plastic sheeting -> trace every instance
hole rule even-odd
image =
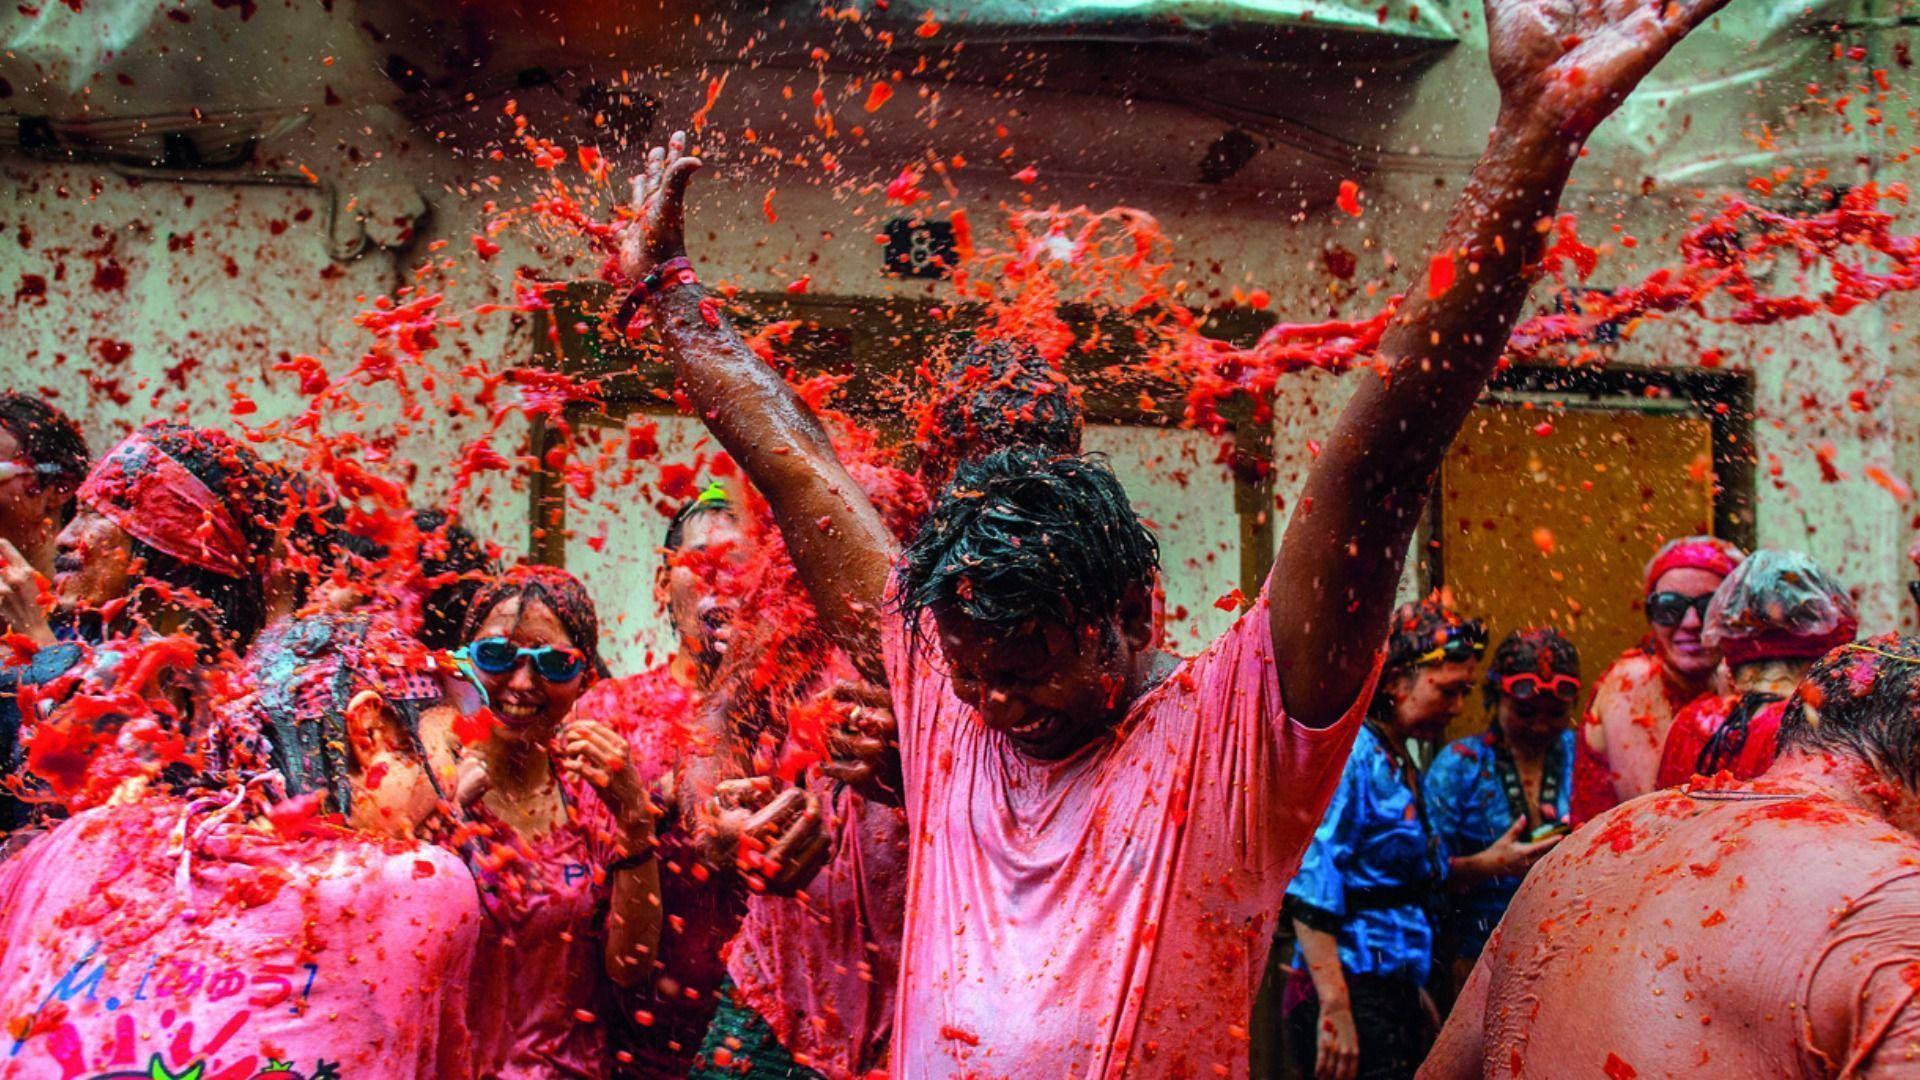
[[[1314,28],[1443,42],[1458,40],[1453,28],[1438,16],[1440,4],[1414,5],[1401,0],[1385,5],[1357,0],[979,0],[963,4],[894,4],[878,22],[916,27],[926,12],[961,36],[976,35],[1032,41],[1101,38],[1143,42],[1233,34],[1263,28]],[[801,0],[792,6],[817,10],[818,5]]]

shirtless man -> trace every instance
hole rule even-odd
[[[651,314],[693,407],[768,500],[817,609],[863,676],[889,688],[912,838],[892,1068],[898,1077],[1246,1074],[1245,1028],[1284,890],[1337,781],[1368,699],[1402,563],[1437,468],[1496,363],[1531,282],[1530,270],[1585,137],[1683,35],[1720,6],[1719,0],[1652,6],[1636,0],[1489,0],[1489,50],[1503,105],[1486,150],[1436,247],[1462,274],[1450,290],[1413,289],[1381,346],[1382,378],[1363,378],[1306,484],[1259,601],[1202,656],[1176,663],[1152,646],[1158,548],[1101,460],[1013,450],[960,466],[918,538],[902,553],[803,402],[740,338],[694,278],[683,244],[683,193],[698,163],[677,133],[639,179],[622,268]]]
[[[1670,541],[1657,552],[1644,571],[1645,609],[1652,649],[1639,644],[1623,653],[1599,677],[1576,743],[1575,778],[1570,810],[1575,827],[1624,801],[1653,790],[1668,731],[1679,712],[1702,694],[1725,692],[1720,651],[1707,645],[1702,636],[1707,605],[1724,578],[1744,559],[1744,553],[1729,543],[1709,536],[1689,536]]]
[[[1779,758],[1757,781],[1718,779],[1649,795],[1603,815],[1533,868],[1483,955],[1421,1077],[1513,1076],[1704,1077],[1913,1076],[1920,1044],[1920,807],[1920,638],[1888,636],[1829,652],[1802,682],[1779,731]]]

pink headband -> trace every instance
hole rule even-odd
[[[201,480],[142,433],[136,432],[114,447],[86,478],[77,494],[79,500],[110,519],[136,539],[173,558],[223,576],[238,578],[247,575],[248,545],[227,507]]]
[[[1671,542],[1660,550],[1646,568],[1643,591],[1650,594],[1659,579],[1671,570],[1687,568],[1704,570],[1725,578],[1745,558],[1744,553],[1728,542],[1707,536],[1694,536]]]

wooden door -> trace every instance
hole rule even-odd
[[[1580,652],[1583,680],[1588,687],[1610,661],[1645,634],[1640,575],[1652,552],[1669,537],[1710,531],[1713,514],[1712,429],[1707,419],[1690,409],[1556,408],[1497,402],[1477,407],[1445,462],[1434,537],[1439,543],[1441,580],[1463,611],[1485,621],[1493,647],[1516,626],[1548,623],[1569,636]],[[1477,693],[1446,736],[1451,739],[1485,729],[1487,720]]]

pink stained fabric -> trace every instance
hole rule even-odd
[[[1576,827],[1621,803],[1654,790],[1667,735],[1677,714],[1695,698],[1666,677],[1657,653],[1636,646],[1622,654],[1600,675],[1576,736],[1575,788],[1571,803],[1572,824]],[[1597,749],[1591,739],[1597,732],[1603,748]]]
[[[855,1080],[885,1068],[892,1032],[894,997],[905,908],[908,833],[904,811],[867,800],[843,787],[831,799],[828,825],[837,836],[832,857],[798,897],[751,896],[741,929],[727,949],[727,970],[735,984],[734,997],[766,1020],[785,1049],[801,1063],[833,1080]],[[815,769],[807,778],[814,791],[832,790]]]
[[[710,752],[709,740],[698,720],[699,693],[678,683],[664,664],[637,675],[600,681],[576,702],[573,716],[601,721],[627,737],[635,768],[663,811],[656,828],[664,916],[656,971],[638,990],[621,993],[621,1009],[615,1029],[616,1047],[635,1057],[633,1072],[646,1077],[684,1075],[691,1064],[717,1008],[716,994],[726,975],[721,949],[738,928],[745,907],[731,883],[709,876],[698,862],[693,839],[686,827],[688,810],[678,804],[679,764],[684,758]],[[629,1023],[636,1013],[644,1017],[644,1023]]]
[[[156,445],[146,433],[137,431],[120,442],[95,466],[77,491],[77,498],[153,548],[189,564],[226,577],[244,577],[249,563],[248,542],[226,505],[201,480]]]
[[[584,784],[562,781],[569,821],[531,842],[487,814],[488,824],[515,843],[519,855],[500,870],[479,874],[485,905],[490,917],[478,943],[474,967],[476,992],[469,999],[468,1021],[479,1075],[494,1080],[603,1076],[608,1064],[603,1015],[612,1002],[612,986],[605,974],[604,923],[612,890],[606,866],[619,857],[617,825],[596,791]]]
[[[457,856],[430,845],[381,841],[342,832],[291,842],[207,812],[193,815],[194,836],[184,861],[174,835],[189,807],[176,799],[160,799],[84,812],[36,841],[0,868],[0,1011],[8,1026],[0,1041],[0,1075],[21,1080],[185,1076],[199,1063],[201,1080],[247,1080],[277,1061],[289,1064],[288,1078],[313,1078],[324,1060],[341,1077],[458,1077],[470,1074],[463,1020],[473,948],[482,917],[472,878]]]
[[[1689,568],[1705,570],[1724,578],[1746,558],[1745,553],[1729,542],[1709,536],[1702,535],[1681,538],[1670,541],[1655,554],[1644,569],[1643,593],[1651,593],[1661,577],[1672,570]]]
[[[892,617],[885,628],[888,675],[900,732],[912,844],[892,1066],[895,1078],[1246,1076],[1249,1020],[1285,890],[1340,776],[1372,687],[1371,677],[1346,715],[1327,729],[1311,729],[1289,720],[1281,700],[1265,593],[1227,633],[1137,702],[1114,734],[1062,762],[1038,762],[1022,756],[955,697],[948,679]]]

